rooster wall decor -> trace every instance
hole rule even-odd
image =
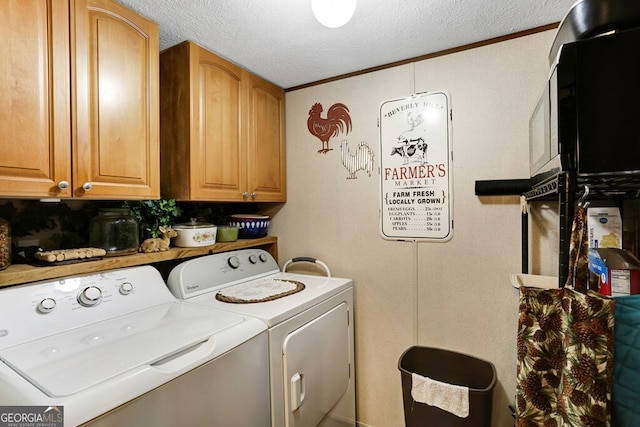
[[[322,148],[317,152],[324,154],[333,149],[328,147],[330,138],[334,137],[341,133],[348,134],[351,129],[352,123],[347,106],[341,103],[334,104],[328,109],[326,118],[322,118],[321,115],[323,108],[320,103],[315,103],[311,108],[309,112],[309,117],[307,121],[307,125],[310,133],[318,138],[322,143]]]
[[[341,142],[341,154],[342,163],[349,173],[348,179],[357,179],[356,173],[360,170],[364,171],[371,177],[374,167],[374,158],[375,156],[373,151],[366,142],[360,142],[355,150],[355,154],[350,152],[347,139]]]

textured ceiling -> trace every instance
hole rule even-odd
[[[117,0],[158,23],[160,27],[160,48],[164,49],[188,39],[284,88],[289,88],[478,42],[561,21],[576,0],[358,0],[354,16],[344,27],[336,29],[325,28],[315,20],[311,10],[311,0]]]

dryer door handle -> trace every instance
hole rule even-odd
[[[305,393],[304,374],[296,373],[290,378],[291,404],[291,412],[295,411],[301,406],[303,402],[305,397]]]

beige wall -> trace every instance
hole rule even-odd
[[[400,376],[397,365],[401,352],[413,345],[436,346],[466,353],[494,362],[499,378],[495,391],[493,426],[513,425],[508,408],[515,391],[515,341],[518,292],[509,283],[510,273],[520,272],[520,208],[517,196],[477,197],[474,193],[475,180],[528,178],[528,120],[548,73],[547,54],[554,32],[546,32],[287,93],[287,134],[288,202],[274,216],[271,233],[279,237],[280,263],[294,256],[314,256],[329,264],[335,276],[352,277],[355,285],[356,376],[358,420],[362,426],[389,427],[404,425]],[[352,148],[364,141],[376,152],[375,165],[379,166],[378,118],[380,103],[419,92],[447,90],[453,110],[452,135],[454,155],[453,167],[454,235],[448,243],[425,243],[387,241],[380,237],[378,213],[380,194],[378,173],[368,176],[361,171],[350,181],[341,161],[340,141],[346,138]],[[353,123],[352,133],[331,139],[332,151],[319,155],[320,141],[309,133],[306,123],[310,107],[318,101],[326,109],[337,101],[348,105]],[[541,274],[555,274],[553,262],[539,259],[537,251],[532,262]]]

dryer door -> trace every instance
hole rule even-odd
[[[344,302],[290,333],[283,342],[283,366],[285,390],[286,427],[315,426],[319,424],[346,391],[350,380],[348,327],[348,305]]]

